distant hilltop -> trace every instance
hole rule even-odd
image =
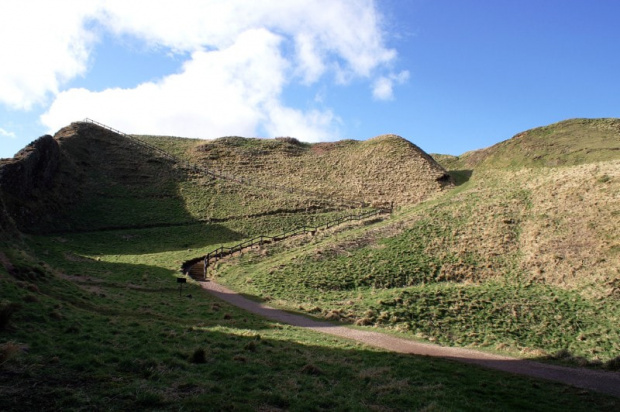
[[[293,138],[262,139],[235,137],[227,137],[210,141],[154,136],[125,136],[91,123],[77,122],[62,129],[53,136],[43,136],[22,150],[13,159],[3,159],[0,164],[0,187],[7,212],[23,232],[65,231],[187,223],[198,220],[224,219],[244,215],[327,207],[336,198],[367,205],[412,204],[453,185],[451,177],[435,160],[415,145],[396,135],[384,135],[365,141],[348,140],[330,143],[305,144]],[[201,168],[217,171],[247,183],[242,185],[201,173]],[[281,193],[278,187],[291,188],[290,193]]]

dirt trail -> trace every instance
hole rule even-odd
[[[498,355],[461,348],[443,347],[436,345],[416,342],[372,331],[359,330],[324,322],[317,321],[275,309],[261,303],[250,300],[212,281],[201,282],[202,287],[215,296],[233,305],[272,320],[309,329],[315,331],[350,339],[376,347],[400,353],[439,357],[477,365],[506,372],[554,381],[615,396],[620,398],[620,372],[608,372],[552,365]]]

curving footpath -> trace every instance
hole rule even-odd
[[[399,353],[438,357],[481,366],[516,374],[559,382],[565,384],[614,396],[620,398],[620,372],[608,372],[546,364],[462,348],[444,347],[426,343],[421,343],[376,332],[355,329],[314,320],[275,309],[261,303],[250,300],[229,289],[212,281],[201,282],[202,288],[217,297],[233,305],[272,320],[332,335],[350,339],[376,347]]]

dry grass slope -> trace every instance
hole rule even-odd
[[[301,188],[320,194],[322,198],[340,197],[352,200],[378,204],[394,202],[399,205],[416,203],[436,193],[446,187],[451,187],[452,183],[441,166],[417,147],[399,136],[385,135],[361,142],[352,140],[308,145],[289,138],[268,140],[264,139],[222,138],[196,146],[191,154],[196,161],[205,166],[243,177],[295,188]]]
[[[466,153],[462,156],[434,155],[436,159],[451,172],[473,168],[473,175],[469,188],[454,199],[470,207],[484,205],[485,211],[463,212],[473,217],[472,231],[484,230],[484,236],[476,236],[467,230],[460,229],[457,244],[466,250],[471,238],[475,238],[475,247],[482,248],[484,257],[494,253],[493,249],[504,254],[509,250],[517,257],[518,267],[529,280],[585,291],[597,290],[605,295],[620,296],[620,240],[616,229],[620,220],[620,119],[573,119],[519,133],[513,138],[486,149]],[[488,222],[494,216],[514,227],[514,236],[503,237],[498,225]],[[516,213],[507,213],[506,204],[502,199],[521,199]]]

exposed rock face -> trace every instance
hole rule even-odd
[[[4,203],[0,196],[0,236],[4,237],[5,236],[9,237],[17,234],[17,230],[14,223],[7,212]]]
[[[32,196],[34,191],[38,189],[49,189],[51,186],[60,163],[60,152],[58,143],[49,135],[44,135],[16,154],[15,158],[4,164],[0,165],[0,189],[6,194],[25,199]]]
[[[20,229],[27,231],[28,227],[39,220],[41,212],[41,203],[45,203],[45,195],[54,185],[55,177],[59,168],[61,155],[58,143],[51,135],[44,135],[17,153],[14,158],[3,160],[0,164],[0,192],[3,202],[0,213],[0,224],[3,229],[12,226],[11,221],[15,222]]]

